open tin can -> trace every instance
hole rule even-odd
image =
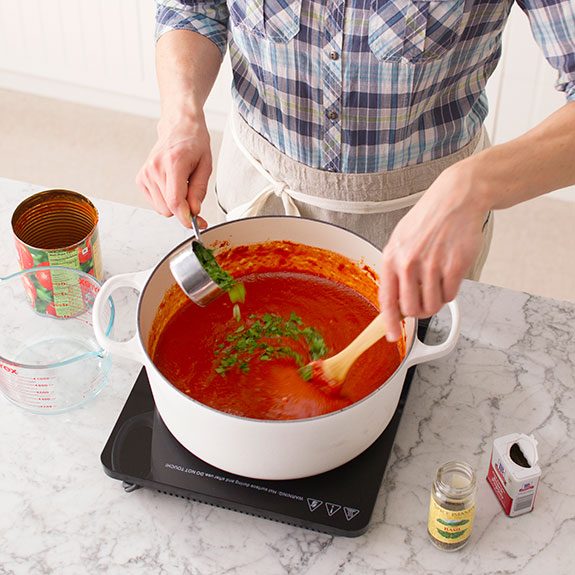
[[[60,266],[82,271],[93,276],[98,280],[103,280],[103,274],[98,229],[99,216],[96,208],[89,199],[74,191],[55,189],[37,193],[24,200],[16,209],[12,218],[12,225],[21,270],[37,267]],[[83,311],[74,309],[76,300],[81,302],[81,298],[70,298],[70,277],[77,277],[64,273],[59,277],[60,272],[48,271],[34,274],[34,279],[25,286],[30,301],[37,313],[59,317],[70,317]],[[77,288],[79,294],[83,287],[79,282]],[[65,289],[59,289],[62,283],[66,284]]]

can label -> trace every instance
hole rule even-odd
[[[431,495],[428,522],[428,531],[436,540],[443,543],[452,544],[460,543],[466,540],[470,535],[472,530],[475,513],[475,504],[466,509],[453,511],[446,509],[438,504]]]
[[[23,201],[14,212],[12,221],[20,269],[24,270],[34,267],[62,266],[85,272],[99,280],[103,279],[100,245],[97,226],[98,220],[97,210],[89,200],[80,194],[66,190],[49,190],[32,196]],[[91,284],[64,270],[40,270],[22,277],[27,295],[34,309],[40,314],[66,318],[81,313],[84,308],[83,296],[86,289],[91,288]]]
[[[512,517],[529,512],[533,509],[541,472],[540,468],[537,464],[537,443],[534,437],[516,433],[499,438],[494,441],[487,479],[507,515]]]

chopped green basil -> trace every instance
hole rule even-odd
[[[315,328],[303,325],[302,319],[292,312],[288,320],[276,314],[266,313],[260,316],[251,313],[246,323],[241,325],[233,332],[227,335],[225,343],[220,343],[215,349],[216,363],[216,372],[223,376],[236,365],[243,373],[249,372],[249,363],[254,359],[269,361],[275,358],[292,358],[298,367],[303,368],[308,361],[317,360],[326,355],[328,351],[322,336]],[[308,358],[304,359],[302,355],[286,344],[286,339],[291,340],[295,343],[303,341],[306,345]]]
[[[207,248],[199,242],[193,242],[193,250],[201,265],[215,283],[225,291],[229,291],[235,283],[233,277],[222,269],[217,262],[212,250]]]
[[[229,297],[231,302],[235,304],[236,303],[244,303],[245,301],[246,290],[243,283],[236,282],[233,279],[234,283],[228,291]]]
[[[303,366],[298,369],[298,372],[304,381],[308,381],[312,379],[313,373],[313,366],[310,364],[308,364]]]
[[[241,321],[241,313],[240,309],[239,304],[235,303],[233,307],[233,316],[234,318],[237,322]]]
[[[234,304],[233,311],[233,317],[239,322],[241,318],[239,304],[245,302],[246,290],[244,284],[236,281],[229,273],[222,269],[216,260],[212,250],[206,247],[199,242],[193,242],[193,250],[203,268],[210,277],[222,290],[227,292],[230,300]]]

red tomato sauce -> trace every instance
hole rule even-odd
[[[217,357],[215,350],[240,324],[232,317],[232,304],[225,295],[202,309],[186,299],[181,300],[176,311],[153,333],[152,360],[160,372],[181,391],[200,402],[224,412],[255,419],[299,419],[317,416],[341,409],[358,401],[378,388],[397,368],[403,357],[403,344],[390,343],[384,338],[363,354],[352,367],[339,394],[325,394],[315,382],[302,379],[294,358],[275,358],[270,361],[251,359],[247,374],[234,366],[223,375],[216,373]],[[353,340],[378,313],[371,301],[350,287],[317,274],[317,265],[312,266],[312,272],[282,271],[259,271],[270,269],[261,257],[258,272],[245,275],[234,274],[246,287],[246,301],[241,306],[241,323],[248,324],[250,314],[274,313],[288,319],[291,313],[297,314],[306,326],[313,326],[322,334],[328,349],[328,357],[338,352]],[[294,346],[307,364],[310,359],[305,343],[298,340]],[[275,270],[274,257],[284,258],[286,254],[268,249],[269,262]],[[253,253],[240,255],[253,261]],[[307,268],[300,261],[298,267]],[[339,263],[331,268],[337,271]],[[228,265],[234,259],[227,258]]]

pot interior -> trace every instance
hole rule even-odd
[[[346,257],[365,274],[359,281],[350,274],[344,274],[334,279],[360,292],[377,307],[377,293],[376,272],[380,257],[380,251],[366,240],[342,228],[320,221],[284,216],[271,216],[240,220],[223,224],[206,230],[202,235],[202,239],[206,246],[217,251],[250,244],[259,244],[270,241],[288,241],[328,250]],[[176,285],[169,268],[169,259],[184,243],[169,253],[159,264],[150,277],[141,295],[138,316],[140,337],[149,359],[153,363],[151,358],[157,336],[156,329],[152,330],[154,324],[165,325],[170,318],[187,300],[186,295]],[[411,348],[415,331],[415,321],[409,317],[405,322],[405,348],[402,355]],[[169,297],[165,296],[170,289]]]

